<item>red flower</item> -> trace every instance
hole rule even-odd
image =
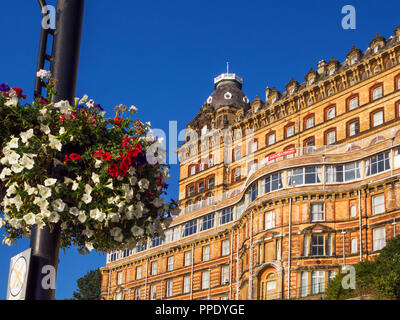
[[[103,161],[109,161],[111,159],[111,155],[107,152],[106,152],[102,154],[101,153],[101,157]]]
[[[120,165],[120,170],[123,171],[128,171],[130,166],[131,166],[132,161],[131,160],[129,156],[125,156],[127,157],[123,157],[123,158]]]
[[[72,161],[81,160],[82,158],[79,154],[73,153],[71,155],[70,153],[70,158]]]
[[[121,177],[125,177],[127,173],[127,170],[120,170],[118,173],[119,176]]]
[[[113,177],[117,177],[119,173],[118,171],[118,167],[117,164],[113,163],[111,164],[110,164],[107,170],[108,173]]]
[[[70,119],[79,119],[79,118],[75,113],[71,113],[70,115]]]
[[[155,195],[155,194],[151,192],[147,192],[144,194],[148,197],[154,197]]]
[[[129,137],[125,136],[123,141],[122,145],[124,149],[130,146],[129,139],[130,141]]]
[[[13,88],[13,89],[16,93],[19,98],[21,98],[26,99],[26,95],[24,95],[22,94],[23,90],[20,88]]]
[[[143,148],[140,143],[135,146],[135,149],[131,149],[127,152],[129,157],[134,158],[135,158],[142,152]]]
[[[65,155],[64,160],[64,161],[66,164],[69,160],[68,155]]]
[[[63,115],[59,120],[60,123],[65,120],[65,115]]]
[[[39,101],[40,104],[47,105],[49,102],[47,99],[43,98]]]
[[[123,119],[120,117],[115,117],[113,118],[114,122],[114,125],[117,125],[121,127]]]
[[[103,152],[103,151],[101,148],[100,150],[94,153],[93,157],[96,158],[100,158],[102,156]]]

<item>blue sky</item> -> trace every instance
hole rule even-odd
[[[200,2],[177,0],[170,1],[86,0],[76,96],[81,96],[86,93],[106,108],[108,116],[113,116],[113,107],[118,104],[134,105],[139,108],[138,118],[144,121],[151,121],[153,128],[159,128],[168,133],[168,121],[178,121],[178,130],[182,129],[197,113],[213,89],[213,78],[226,70],[226,61],[230,61],[230,70],[244,78],[243,91],[252,101],[257,95],[263,100],[265,86],[275,87],[282,92],[291,77],[302,83],[304,75],[322,59],[329,60],[332,56],[342,62],[353,44],[364,51],[377,32],[387,38],[400,23],[399,13],[400,5],[398,1],[286,1],[249,1],[204,0]],[[0,81],[23,89],[28,96],[27,101],[31,102],[35,75],[41,17],[37,1],[32,0],[3,1],[0,16],[0,28],[2,32],[2,47],[0,55]],[[76,287],[76,280],[90,270],[105,265],[105,256],[95,252],[85,256],[78,255],[76,248],[60,252],[56,299],[70,298]],[[0,246],[0,299],[5,299],[10,258],[29,247],[29,240],[22,240],[13,247]],[[344,30],[341,26],[342,6],[352,4],[356,10],[356,30]],[[169,196],[177,199],[178,189],[179,169],[177,165],[171,165]],[[49,5],[56,2],[49,0]]]

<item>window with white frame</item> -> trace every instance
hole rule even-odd
[[[138,253],[143,251],[147,249],[147,243],[138,243],[135,249],[135,252]]]
[[[351,59],[350,64],[352,65],[356,63],[357,61],[357,56],[353,56]]]
[[[225,265],[221,267],[221,284],[224,285],[229,283],[229,265]]]
[[[380,112],[375,112],[372,117],[373,122],[372,126],[375,127],[380,125],[383,124],[383,111],[378,111]]]
[[[320,202],[322,203],[311,203],[310,207],[311,215],[311,220],[312,222],[317,221],[324,221],[324,203]]]
[[[331,120],[331,119],[335,118],[336,114],[335,107],[331,107],[331,109],[330,107],[328,111],[327,109],[327,120]]]
[[[282,184],[283,178],[283,174],[284,173],[281,172],[273,174],[267,176],[266,178],[261,181],[261,192],[264,194],[277,190],[282,189],[283,187],[283,182]]]
[[[242,201],[237,205],[236,210],[236,215],[238,220],[244,211],[246,206],[245,207],[245,203],[246,202]]]
[[[186,251],[184,254],[184,266],[190,266],[191,264],[191,251]]]
[[[203,245],[202,252],[202,259],[203,263],[205,261],[209,261],[210,257],[210,246],[208,245],[204,246]]]
[[[198,185],[198,192],[200,193],[204,191],[204,182],[200,182]]]
[[[373,90],[372,100],[375,100],[381,98],[383,93],[382,86],[378,87]]]
[[[314,235],[314,233],[311,237],[311,248],[310,255],[313,256],[323,256],[324,254],[324,235],[319,235],[321,234]]]
[[[211,213],[201,218],[199,222],[199,230],[200,232],[203,231],[213,228],[215,225],[215,213]]]
[[[306,128],[304,129],[308,129],[314,127],[314,116],[311,116],[307,118],[305,125]]]
[[[233,219],[233,207],[228,208],[224,209],[223,209],[219,215],[219,225],[222,225],[231,222]]]
[[[326,144],[329,145],[334,144],[336,141],[336,130],[332,130],[328,132],[327,131],[326,138]]]
[[[178,240],[179,238],[179,227],[173,227],[175,228],[171,228],[167,230],[166,229],[165,236],[165,243],[167,243]]]
[[[294,125],[292,125],[286,128],[286,136],[287,138],[293,136],[295,131],[295,129]]]
[[[287,171],[287,186],[289,187],[293,187],[302,185],[307,184],[312,184],[321,183],[322,181],[322,167],[305,167],[301,168],[293,169]]]
[[[135,300],[140,300],[140,296],[141,292],[140,293],[140,288],[137,288],[135,291]]]
[[[182,238],[185,237],[189,236],[196,233],[197,231],[197,220],[193,220],[184,224],[182,228]]]
[[[249,202],[252,202],[256,200],[258,196],[258,183],[256,182],[250,187],[249,198]]]
[[[204,289],[208,289],[210,286],[210,272],[208,271],[203,271],[202,274],[202,284],[201,288]]]
[[[265,214],[265,229],[267,230],[272,228],[275,227],[275,211],[273,210],[269,211],[268,210]]]
[[[162,239],[159,237],[155,237],[151,239],[150,244],[150,248],[152,248],[158,246],[162,244]]]
[[[222,241],[222,256],[226,256],[229,255],[230,251],[230,243],[229,239],[226,239]]]
[[[253,153],[256,151],[257,151],[258,147],[258,141],[254,141],[251,143],[250,152]]]
[[[136,280],[140,280],[142,277],[142,267],[140,266],[139,265],[136,269]]]
[[[301,272],[301,277],[300,292],[300,296],[303,297],[307,296],[308,290],[308,272]]]
[[[335,271],[331,270],[328,272],[328,281],[330,281],[334,279],[336,275]]]
[[[395,169],[400,168],[400,148],[398,148],[393,150],[394,156],[394,167]],[[400,103],[399,106],[400,108]]]
[[[383,193],[376,195],[372,196],[372,214],[374,215],[382,213],[386,212],[385,211],[385,198],[384,193]]]
[[[157,286],[155,285],[151,285],[150,290],[150,299],[152,300],[156,300],[157,296]]]
[[[357,212],[356,205],[351,205],[350,208],[350,217],[353,218],[357,216]]]
[[[188,195],[189,197],[194,195],[194,186],[193,185],[189,187],[188,191]]]
[[[214,187],[215,179],[213,178],[209,178],[208,181],[208,189],[210,189]]]
[[[167,262],[167,271],[172,271],[174,268],[174,258],[175,257],[172,256],[168,257]]]
[[[184,278],[183,293],[189,293],[190,291],[191,281],[191,277],[189,276],[185,276]]]
[[[241,157],[241,149],[242,148],[238,147],[236,149],[235,147],[234,156],[234,161],[236,161],[240,159]]]
[[[303,241],[303,256],[308,256],[309,254],[309,238],[308,236],[304,236]]]
[[[352,238],[351,241],[351,253],[356,253],[358,250],[357,246],[358,242],[357,238]]]
[[[190,175],[194,175],[196,172],[196,167],[194,166],[192,166],[190,170]]]
[[[354,109],[358,108],[359,104],[359,100],[358,96],[353,98],[349,101],[349,111],[354,110]]]
[[[151,275],[157,275],[157,270],[158,264],[157,266],[157,261],[155,261],[151,263]]]
[[[390,169],[391,168],[390,163],[390,153],[391,152],[387,151],[371,157],[366,160],[365,163],[365,170],[366,176],[368,176],[383,172]]]
[[[167,280],[166,287],[166,297],[171,297],[173,294],[173,280]]]
[[[268,137],[268,145],[271,145],[275,143],[275,133],[271,133],[273,134],[269,134]]]
[[[385,231],[385,227],[379,227],[381,228],[377,228],[373,229],[373,251],[381,250],[382,249],[386,246]]]
[[[241,176],[241,168],[239,167],[237,168],[235,168],[234,173],[234,180],[235,182],[240,180]]]
[[[313,271],[311,274],[311,294],[317,294],[322,293],[324,292],[325,272],[323,271]]]
[[[332,183],[347,182],[356,180],[361,178],[361,162],[354,162],[343,165],[327,166],[326,167],[326,183]]]
[[[349,125],[348,129],[349,129],[348,133],[350,137],[355,135],[359,133],[359,122],[358,120],[356,121],[352,121]]]
[[[123,274],[122,272],[118,272],[117,277],[117,284],[120,285],[122,284],[123,280]]]

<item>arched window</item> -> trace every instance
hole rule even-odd
[[[295,124],[292,122],[285,125],[284,129],[284,133],[285,139],[290,137],[294,135],[295,133]]]
[[[276,273],[274,272],[270,272],[272,273],[269,273],[261,280],[260,285],[260,296],[261,300],[268,300],[277,299],[278,297],[278,278]]]
[[[358,134],[360,130],[359,127],[359,118],[355,118],[357,119],[353,119],[347,122],[346,127],[346,129],[347,137],[351,137]]]
[[[383,95],[383,84],[381,83],[379,83],[370,88],[370,101],[373,101],[378,99],[382,97]]]
[[[359,107],[359,94],[357,93],[355,94],[353,94],[346,99],[347,112],[355,109]]]
[[[336,143],[337,138],[336,135],[336,128],[333,128],[326,130],[324,134],[324,139],[325,145],[330,145]]]
[[[276,141],[276,136],[275,131],[272,131],[268,133],[265,138],[265,145],[268,146],[273,145]]]
[[[375,110],[370,113],[370,126],[371,128],[376,127],[383,124],[384,122],[384,108],[382,107]]]
[[[400,90],[400,74],[398,74],[395,78],[395,90]]]
[[[314,113],[307,115],[303,120],[303,128],[305,129],[309,129],[313,127],[314,127],[315,123],[315,118]]]
[[[325,121],[331,120],[332,119],[336,117],[336,105],[332,104],[334,105],[330,105],[325,108],[324,117],[325,115]]]

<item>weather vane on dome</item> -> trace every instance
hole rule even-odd
[[[227,66],[227,74],[229,74],[229,62],[226,62]]]

